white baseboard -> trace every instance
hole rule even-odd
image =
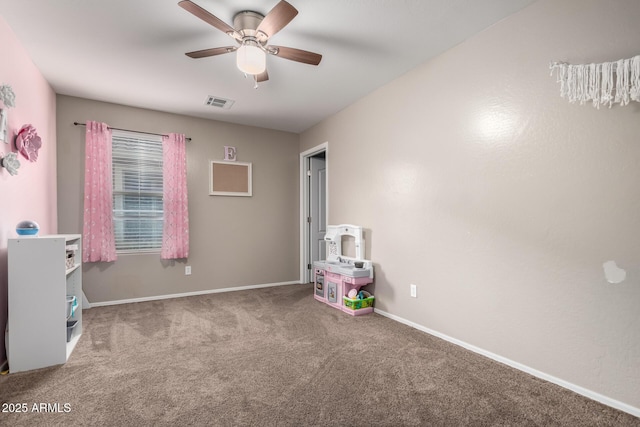
[[[300,281],[292,281],[288,282],[283,282],[235,287],[191,292],[176,294],[162,295],[119,300],[89,303],[90,308],[96,307],[116,305],[160,300],[167,299],[210,294],[237,291],[247,290],[271,287],[287,285],[300,284]]]
[[[83,290],[82,293],[82,310],[89,309],[93,306],[89,302]]]
[[[579,386],[506,358],[483,349],[446,335],[382,310],[375,308],[374,312],[386,317],[434,336],[496,361],[567,389],[608,406],[630,414],[640,418],[640,409]]]

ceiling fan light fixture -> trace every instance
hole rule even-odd
[[[281,0],[265,15],[254,11],[246,10],[236,13],[233,19],[233,27],[201,7],[189,0],[180,0],[178,5],[198,18],[235,39],[240,47],[231,46],[211,48],[185,53],[189,57],[195,59],[216,56],[236,51],[236,64],[239,70],[246,75],[252,75],[256,83],[266,82],[270,79],[266,69],[266,58],[267,54],[288,60],[317,66],[320,62],[322,55],[316,53],[283,46],[273,46],[269,45],[270,38],[287,26],[298,13],[297,9],[285,0]]]
[[[237,67],[243,72],[247,74],[256,75],[263,73],[266,68],[266,54],[262,48],[258,46],[255,42],[250,41],[242,44],[237,50],[237,60],[236,58]]]

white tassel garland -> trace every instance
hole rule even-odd
[[[568,98],[570,103],[579,102],[581,106],[590,100],[596,109],[603,105],[608,105],[610,109],[615,102],[623,106],[632,101],[640,102],[640,55],[632,58],[598,64],[582,64],[576,65],[560,62],[550,63],[551,76],[556,70],[557,81],[560,85],[560,94],[562,98]]]

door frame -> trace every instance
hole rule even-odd
[[[329,143],[325,142],[300,153],[300,251],[300,283],[309,283],[312,278],[309,270],[307,266],[310,262],[309,256],[310,234],[307,224],[307,218],[309,215],[309,208],[310,194],[306,169],[307,159],[325,151],[326,184],[325,182],[326,194],[325,207],[327,221],[329,212],[329,190],[328,186],[329,180]]]

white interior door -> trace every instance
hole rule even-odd
[[[324,152],[309,158],[309,217],[308,222],[310,227],[309,232],[310,237],[309,242],[309,263],[311,264],[315,261],[326,259],[326,244],[324,240],[327,225],[326,210],[326,169],[325,154]]]

